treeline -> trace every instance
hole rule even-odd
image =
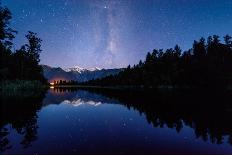
[[[30,81],[34,80],[42,82],[46,82],[46,80],[43,76],[43,72],[42,68],[39,64],[40,60],[41,44],[41,39],[37,37],[37,34],[29,31],[27,35],[25,36],[28,42],[24,45],[22,45],[20,49],[14,50],[12,50],[13,45],[12,41],[17,33],[18,32],[10,28],[10,21],[12,17],[11,13],[8,8],[0,6],[0,81],[11,80],[30,80]]]
[[[192,48],[186,51],[182,51],[181,48],[177,45],[173,48],[168,49],[164,51],[163,49],[154,49],[152,52],[148,52],[146,58],[144,62],[140,61],[139,64],[135,65],[132,68],[130,65],[124,70],[117,75],[113,76],[109,76],[101,79],[93,80],[83,83],[89,85],[114,86],[116,85],[121,86],[158,87],[214,87],[219,87],[224,88],[232,85],[232,44],[231,37],[228,35],[224,36],[224,42],[221,42],[218,35],[208,36],[207,40],[203,38],[199,39],[198,41],[194,41]]]
[[[56,85],[58,86],[61,85],[77,85],[80,83],[78,81],[72,80],[67,81],[65,80],[55,80],[51,83],[49,84],[57,86]]]

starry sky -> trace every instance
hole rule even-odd
[[[93,67],[108,68],[116,68],[136,64],[140,59],[144,60],[147,52],[155,48],[160,48],[164,49],[172,47],[178,43],[182,49],[189,49],[192,45],[193,40],[215,34],[222,36],[226,34],[232,35],[232,0],[2,0],[2,5],[7,7],[11,10],[13,17],[10,25],[19,32],[15,39],[15,49],[19,48],[26,41],[24,37],[28,30],[35,32],[43,39],[42,43],[41,64],[46,64],[55,67],[59,66],[64,68],[76,66],[87,68]]]

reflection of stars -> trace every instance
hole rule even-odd
[[[67,6],[68,5],[68,1],[65,1],[65,4],[63,5]]]
[[[26,17],[30,16],[31,14],[30,10],[29,12],[28,12],[23,9],[22,12],[22,17],[20,18],[24,19]]]

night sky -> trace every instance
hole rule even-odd
[[[13,15],[11,26],[19,32],[15,39],[15,50],[25,43],[24,37],[28,30],[35,32],[43,39],[42,46],[41,63],[56,67],[59,66],[64,68],[76,66],[76,65],[87,68],[93,67],[108,68],[123,67],[137,63],[140,59],[144,59],[147,52],[155,48],[170,48],[177,44],[183,49],[191,48],[193,40],[215,34],[222,36],[226,34],[232,35],[232,0],[136,0],[57,0],[2,0],[2,4],[10,9]]]

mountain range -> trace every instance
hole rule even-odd
[[[72,80],[80,82],[83,82],[88,81],[94,79],[106,77],[106,76],[118,74],[119,72],[123,70],[123,68],[115,69],[101,69],[97,67],[93,68],[86,69],[81,67],[77,66],[71,68],[63,69],[60,67],[53,67],[46,65],[42,65],[44,76],[47,80],[48,78],[48,82],[53,82],[55,79],[55,81],[64,80],[68,81]]]

